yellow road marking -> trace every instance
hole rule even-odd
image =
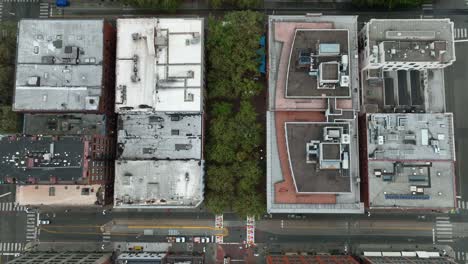
[[[223,231],[223,232],[222,236],[226,236],[230,233],[229,232],[227,228],[220,228],[208,226],[186,226],[166,225],[128,225],[127,228],[132,229],[206,229],[216,231]]]
[[[46,232],[56,234],[72,234],[91,235],[100,235],[103,233],[101,232],[79,232],[61,231],[57,231],[48,229],[41,226],[40,229]],[[111,235],[121,236],[125,236],[137,234],[135,233],[126,233],[116,232],[112,232]]]
[[[349,229],[352,230],[372,229],[376,231],[383,230],[400,230],[413,231],[411,230],[418,231],[431,231],[432,233],[432,227],[413,227],[397,226],[393,227],[385,226],[380,227],[366,226],[360,226],[356,228],[355,228],[351,226]],[[344,230],[348,230],[348,228],[347,227],[339,226],[334,227],[334,226],[290,226],[284,225],[284,230],[291,229],[319,229],[336,230],[340,229]]]
[[[63,227],[68,228],[99,228],[102,226],[94,225],[74,225],[76,226],[72,225],[48,225],[46,226],[50,228],[52,227],[65,228]]]
[[[223,234],[216,234],[214,235],[228,236],[229,232],[227,228],[219,228],[207,226],[173,226],[169,225],[161,226],[157,226],[135,225],[127,226],[127,228],[132,229],[206,229],[216,231],[223,231]],[[76,226],[56,225],[49,225],[47,229],[43,226],[38,227],[48,233],[63,234],[81,234],[85,235],[96,234],[102,234],[102,232],[91,232],[87,231],[85,232],[81,232],[61,231],[51,230],[51,228],[97,228],[95,229],[101,228],[101,226],[91,225]],[[109,232],[113,235],[124,235],[122,236],[138,233],[138,232],[125,233],[113,232]]]

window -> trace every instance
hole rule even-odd
[[[49,196],[55,196],[55,187],[49,187]]]
[[[178,136],[179,134],[179,130],[177,129],[172,129],[171,131],[171,135],[174,136]]]

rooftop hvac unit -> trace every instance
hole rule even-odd
[[[342,71],[347,71],[349,58],[348,59],[348,55],[342,55],[341,57]]]
[[[193,34],[193,38],[192,38],[190,43],[193,45],[198,44],[200,42],[201,38],[201,36],[199,32],[194,32]]]
[[[138,40],[142,38],[140,33],[132,33],[132,38],[134,41]]]
[[[350,135],[348,134],[343,134],[341,138],[341,143],[344,144],[350,144]]]
[[[349,87],[349,76],[345,75],[343,75],[341,76],[340,85],[342,87]]]
[[[194,94],[192,93],[186,92],[185,95],[184,99],[186,102],[190,102],[194,101]]]

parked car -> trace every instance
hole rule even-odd
[[[42,219],[41,221],[40,219],[40,224],[43,225],[49,225],[50,224],[50,220],[46,219]]]
[[[185,243],[185,239],[186,241],[185,237],[176,237],[176,243]]]

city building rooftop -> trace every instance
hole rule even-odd
[[[105,115],[95,114],[78,114],[75,113],[71,114],[24,114],[23,133],[27,135],[106,135],[106,119]]]
[[[350,167],[349,169],[350,151],[349,124],[345,123],[325,123],[303,122],[285,122],[286,140],[291,173],[298,193],[332,193],[351,192]]]
[[[367,150],[369,159],[378,160],[442,160],[455,161],[455,153],[453,119],[453,114],[449,113],[437,113],[427,114],[423,113],[415,114],[395,114],[387,113],[379,114],[367,114]]]
[[[63,111],[73,112],[98,111],[101,100],[103,77],[103,40],[104,20],[31,20],[27,19],[19,21],[18,34],[18,41],[15,90],[13,109],[17,111],[39,111],[50,112]]]
[[[402,208],[425,209],[450,209],[455,207],[455,172],[454,163],[456,159],[454,146],[453,115],[449,113],[419,114],[414,113],[410,114],[367,114],[367,172],[369,191],[369,208]]]
[[[360,202],[359,169],[358,162],[356,113],[360,106],[357,94],[358,82],[357,50],[353,47],[357,47],[357,16],[311,16],[269,16],[269,32],[268,37],[269,55],[268,106],[266,132],[267,136],[267,210],[271,213],[362,213],[365,205]]]
[[[323,263],[332,264],[358,264],[359,262],[350,255],[298,255],[300,254],[294,255],[272,254],[266,256],[266,264],[287,264],[291,263],[312,264],[319,264]]]
[[[39,183],[51,183],[51,184],[68,182],[71,183],[80,183],[86,175],[86,171],[84,168],[84,163],[85,143],[81,137],[68,136],[64,137],[38,136],[30,136],[0,135],[0,162],[2,169],[2,177],[4,182],[21,184],[28,183],[32,184]]]
[[[371,63],[400,62],[432,62],[435,64],[451,64],[455,59],[453,24],[449,19],[372,19],[364,26],[367,32],[368,46],[370,47],[367,51]]]
[[[203,201],[203,162],[192,160],[187,161],[177,160],[151,160],[125,161],[116,161],[115,168],[116,168],[114,188],[114,207],[119,208],[191,208],[198,206]]]
[[[348,30],[342,29],[296,29],[294,35],[289,61],[289,67],[287,75],[286,94],[286,98],[299,98],[350,97],[349,70],[349,55]]]
[[[270,111],[283,110],[305,110],[324,111],[327,106],[327,99],[332,98],[336,99],[340,108],[346,109],[359,108],[359,99],[356,95],[359,87],[358,78],[358,69],[357,50],[353,47],[357,46],[357,16],[269,16],[269,33],[268,37],[269,45],[269,77],[268,81],[269,97],[268,105]]]
[[[363,71],[362,80],[362,96],[363,108],[367,113],[380,112],[413,113],[433,112],[438,113],[445,112],[445,98],[444,77],[443,69],[412,70],[383,71],[380,69],[371,69],[367,71]]]
[[[129,112],[124,114],[119,114],[118,121],[118,159],[125,159],[193,159],[200,160],[202,156],[202,135],[202,119],[200,114],[188,113],[138,112]]]
[[[92,206],[97,204],[101,204],[104,198],[103,193],[104,191],[102,186],[97,184],[93,185],[70,185],[16,185],[16,204],[28,206],[39,206],[46,205],[53,206],[57,205],[62,206]]]
[[[427,264],[454,264],[457,262],[450,258],[446,256],[441,256],[440,252],[420,251],[409,251],[391,252],[393,251],[385,252],[377,252],[365,251],[361,258],[365,263],[374,264],[402,263]]]
[[[117,51],[116,74],[116,112],[135,110],[174,111],[189,112],[202,112],[204,73],[203,57],[204,53],[204,27],[202,18],[140,18],[136,19],[117,19]]]

